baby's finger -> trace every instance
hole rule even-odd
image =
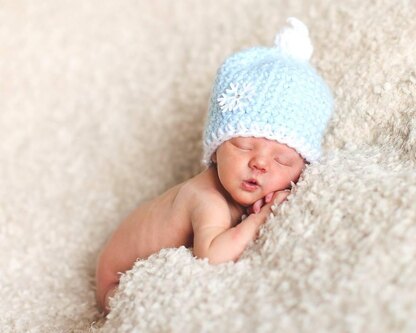
[[[282,190],[284,191],[279,191],[276,196],[274,202],[276,203],[274,204],[279,204],[286,200],[288,195],[290,194],[290,190]]]
[[[253,206],[253,210],[256,215],[260,210],[260,209],[263,205],[263,199],[259,199],[261,200],[256,201]]]
[[[270,202],[273,197],[274,193],[275,192],[270,192],[272,193],[267,194],[265,198],[265,202],[268,203]]]
[[[256,204],[258,205],[261,199],[260,199],[247,208],[247,212],[249,215],[255,213],[254,208],[256,205]]]

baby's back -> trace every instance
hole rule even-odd
[[[136,251],[135,256],[138,258],[145,258],[163,248],[176,247],[183,245],[188,247],[192,245],[193,240],[192,235],[192,226],[188,206],[188,200],[186,200],[187,193],[183,188],[187,184],[186,182],[175,186],[158,197],[139,206],[126,220],[126,232],[135,234],[134,244],[132,244]]]
[[[183,189],[187,182],[175,186],[159,196],[138,206],[118,227],[111,236],[105,245],[98,259],[96,272],[97,288],[97,299],[100,305],[104,306],[104,297],[108,291],[118,284],[119,277],[119,272],[123,273],[131,268],[137,259],[143,259],[164,248],[184,246],[188,247],[192,246],[193,240],[192,224],[190,217],[187,196],[187,191]]]
[[[108,245],[113,253],[122,248],[122,256],[137,259],[145,258],[163,248],[183,246],[192,246],[192,227],[187,207],[187,201],[183,199],[184,193],[182,189],[186,182],[177,185],[155,198],[140,205],[122,222],[109,241]]]

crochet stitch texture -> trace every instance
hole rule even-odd
[[[234,137],[260,137],[278,141],[292,147],[309,162],[317,162],[322,154],[321,143],[323,135],[333,109],[333,98],[328,86],[308,61],[312,53],[312,48],[307,27],[301,21],[289,17],[288,22],[293,26],[284,28],[276,37],[274,47],[254,47],[240,51],[227,58],[218,70],[210,98],[208,115],[203,138],[204,152],[202,164],[210,165],[212,155],[221,143]]]

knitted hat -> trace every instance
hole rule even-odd
[[[253,47],[231,55],[219,68],[212,91],[203,141],[204,149],[203,164],[207,165],[211,164],[211,156],[223,142],[235,137],[260,137],[278,141],[293,148],[309,162],[316,162],[321,157],[321,141],[333,108],[332,95],[327,85],[308,62],[313,50],[307,27],[296,18],[290,18],[286,21],[292,25],[284,28],[275,38],[275,46],[271,48],[263,47]]]

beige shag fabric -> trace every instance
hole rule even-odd
[[[24,1],[6,0],[0,4],[0,332],[403,332],[416,333],[416,4],[412,1],[370,1],[194,0]],[[138,263],[122,279],[120,290],[111,303],[113,309],[106,322],[98,316],[94,298],[94,267],[98,252],[119,221],[141,202],[200,172],[201,137],[212,80],[221,61],[232,52],[255,45],[272,45],[274,36],[289,15],[298,17],[309,26],[315,49],[312,61],[333,89],[337,105],[324,141],[325,156],[319,164],[308,168],[287,201],[275,211],[275,217],[266,223],[257,242],[248,247],[239,262],[212,266],[205,261],[194,259],[188,248],[166,249]]]

